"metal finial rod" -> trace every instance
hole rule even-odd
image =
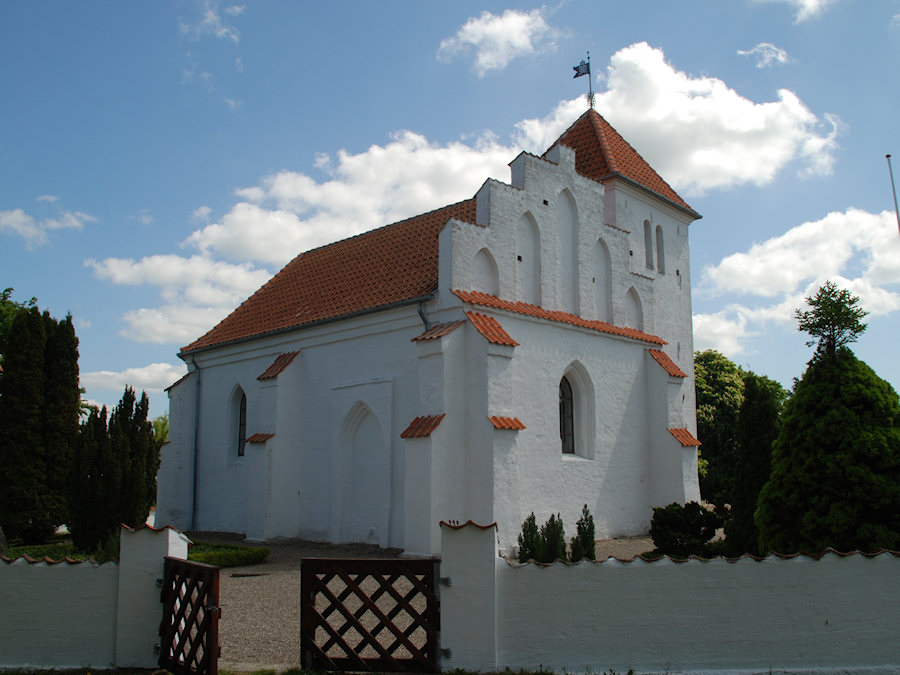
[[[592,110],[594,107],[594,95],[592,89],[592,74],[590,71],[590,52],[587,51],[588,74],[589,82],[589,89],[588,100],[589,106]]]
[[[898,203],[897,196],[891,162],[891,155],[887,153],[886,158],[888,164],[891,181],[894,202],[895,208],[895,214],[897,219],[898,227],[898,232],[900,232],[900,209],[898,209]]]

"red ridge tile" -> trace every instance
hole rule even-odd
[[[401,434],[401,438],[421,438],[429,436],[439,425],[446,415],[441,413],[440,415],[422,416],[416,417]]]
[[[522,430],[527,427],[516,417],[490,416],[488,418],[496,429],[513,430]]]
[[[464,320],[454,321],[455,322],[440,323],[433,326],[421,334],[411,339],[412,342],[436,339],[448,334],[464,323]]]
[[[270,366],[261,374],[256,379],[262,381],[262,380],[275,379],[287,366],[291,364],[294,359],[299,353],[299,351],[280,353]]]
[[[657,362],[669,375],[682,378],[687,377],[687,374],[682,371],[666,353],[660,350],[652,349],[647,350]]]
[[[491,343],[516,347],[519,343],[512,339],[495,318],[474,312],[466,312],[466,315],[472,324],[478,331],[483,336]]]
[[[700,441],[694,437],[688,429],[684,428],[669,428],[668,430],[679,442],[683,447],[696,446],[698,447],[702,445]]]

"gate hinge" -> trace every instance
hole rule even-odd
[[[442,648],[439,650],[442,657],[442,658],[446,658],[448,659],[452,657],[452,653],[450,648]]]
[[[448,587],[452,586],[451,579],[448,575],[448,577],[440,577],[439,580],[440,584]]]

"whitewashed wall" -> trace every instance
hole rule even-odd
[[[89,561],[77,563],[31,563],[22,558],[9,562],[0,561],[0,668],[107,668],[111,666],[127,668],[156,668],[158,656],[153,647],[159,643],[158,630],[162,615],[162,605],[156,580],[163,577],[165,555],[186,559],[188,539],[174,530],[145,528],[134,530],[122,527],[120,563],[109,562],[99,565]]]
[[[695,448],[683,449],[667,431],[669,426],[695,430],[688,246],[689,216],[630,184],[605,186],[575,173],[574,150],[558,145],[544,159],[523,153],[513,161],[511,184],[488,180],[477,193],[477,225],[451,220],[440,233],[438,294],[433,300],[203,351],[190,358],[191,375],[170,390],[170,442],[162,449],[157,522],[187,529],[233,531],[261,541],[286,536],[333,542],[359,541],[403,548],[407,553],[432,554],[440,552],[439,520],[499,521],[503,547],[514,546],[519,525],[533,510],[540,521],[557,512],[572,529],[585,503],[594,515],[598,537],[646,532],[654,506],[699,498]],[[647,353],[648,344],[560,322],[464,305],[452,290],[475,290],[642,329],[669,341],[664,350],[690,376],[672,379]],[[466,308],[494,316],[520,346],[493,345],[469,323],[434,341],[410,342],[425,329],[419,310],[433,323],[463,320]],[[578,386],[577,456],[562,456],[559,438],[559,382],[565,374]],[[235,393],[239,387],[247,396],[247,434],[275,434],[264,443],[247,445],[244,458],[236,453]],[[399,435],[415,417],[445,413],[445,419],[429,438],[404,440]],[[256,380],[281,352],[301,352],[275,380]],[[665,270],[645,266],[644,220],[653,225],[650,255],[656,262],[661,241],[665,249]],[[491,415],[518,417],[527,427],[522,431],[495,430],[487,419]],[[192,476],[196,467],[199,480],[195,501]]]
[[[510,564],[497,556],[496,530],[469,525],[458,529],[442,526],[441,577],[451,580],[441,591],[442,617],[441,648],[450,650],[450,657],[442,659],[442,668],[493,671],[541,668],[570,673],[636,670],[640,673],[863,673],[896,673],[900,667],[900,559],[888,552],[875,557],[826,555],[817,560],[803,556],[786,559],[778,558],[674,562],[667,558],[656,562],[608,560],[602,563],[558,564],[547,566]]]

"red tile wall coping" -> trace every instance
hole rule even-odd
[[[694,437],[688,429],[684,428],[669,428],[668,430],[672,436],[676,438],[683,447],[696,446],[698,447],[702,445],[700,441]]]
[[[666,353],[660,350],[652,349],[648,349],[648,351],[651,355],[663,368],[670,375],[683,378],[687,376],[671,359]]]
[[[412,342],[436,339],[448,334],[461,325],[465,323],[465,320],[458,320],[458,321],[436,324],[421,334],[411,339]]]
[[[256,433],[245,439],[247,443],[259,444],[264,443],[276,435],[273,433]]]
[[[421,416],[415,418],[401,434],[401,438],[421,438],[429,436],[439,425],[444,418],[446,414],[444,413],[439,415]]]
[[[616,326],[607,322],[586,319],[569,313],[544,309],[538,306],[517,301],[508,301],[482,292],[472,291],[452,290],[454,294],[466,303],[503,310],[590,329],[609,334],[616,335],[658,345],[666,345],[666,341],[659,337],[633,328]]]
[[[483,530],[492,529],[490,528],[497,529],[498,527],[496,521],[489,524],[479,524],[470,519],[464,523],[460,523],[458,520],[440,521],[439,526],[455,530],[459,530],[468,527],[474,527]]]
[[[467,311],[466,315],[477,331],[491,343],[515,347],[519,345],[502,327],[498,321],[494,318],[483,314]]]
[[[299,353],[299,351],[280,353],[273,362],[262,374],[257,377],[257,380],[261,381],[271,379],[275,379],[283,370],[288,367]]]
[[[490,416],[488,418],[496,429],[513,430],[522,430],[527,427],[516,417]]]

